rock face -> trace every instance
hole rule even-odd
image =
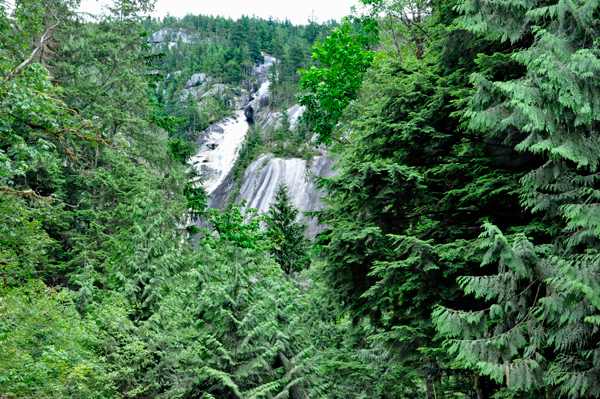
[[[210,90],[205,93],[200,97],[201,99],[210,96],[216,96],[220,94],[220,98],[222,99],[226,98],[227,86],[223,84],[217,83]]]
[[[176,30],[172,28],[162,29],[154,33],[147,39],[147,43],[151,46],[160,44],[168,41],[170,45],[175,44],[180,38],[182,42],[187,44],[192,43],[194,38],[186,33],[182,30]]]
[[[263,54],[264,59],[264,63],[256,67],[255,68],[254,73],[258,80],[259,84],[266,81],[269,73],[269,69],[273,63],[274,63],[278,60],[272,56],[267,54]]]
[[[204,188],[209,195],[212,195],[213,191],[222,184],[231,170],[237,158],[238,153],[249,126],[245,119],[243,111],[237,110],[233,117],[228,117],[213,125],[202,134],[197,141],[198,150],[195,156],[191,158],[190,163],[204,178]]]
[[[247,207],[255,208],[262,212],[266,212],[274,200],[275,193],[279,184],[284,183],[289,187],[292,200],[296,208],[303,212],[319,211],[325,209],[321,199],[325,194],[324,190],[317,188],[313,176],[328,177],[334,176],[331,158],[327,155],[316,156],[309,162],[302,159],[290,159],[274,158],[272,154],[263,154],[246,169],[240,191],[238,201],[247,200]],[[318,226],[315,219],[302,215],[299,219],[304,221],[308,226],[306,233],[309,237],[313,238],[323,230],[323,226]]]
[[[246,119],[249,124],[253,124],[254,122],[254,110],[251,105],[249,105],[245,108],[244,113]]]
[[[194,73],[187,82],[186,85],[187,88],[193,87],[203,83],[206,79],[207,75],[204,73]]]
[[[325,152],[309,161],[302,159],[288,159],[276,158],[271,154],[263,154],[246,169],[237,198],[231,196],[234,185],[231,172],[248,129],[250,121],[255,121],[263,127],[276,126],[279,122],[279,114],[264,106],[268,103],[268,93],[269,83],[267,79],[269,66],[276,61],[273,57],[265,56],[265,63],[254,70],[260,86],[259,90],[249,97],[247,92],[235,101],[238,106],[234,116],[225,118],[204,131],[197,141],[198,152],[190,161],[191,166],[197,170],[204,179],[204,188],[211,197],[208,204],[209,208],[225,209],[229,202],[247,200],[247,206],[266,212],[273,201],[277,187],[282,182],[288,185],[294,205],[302,212],[318,211],[323,209],[324,204],[319,199],[324,196],[324,191],[316,188],[314,176],[329,177],[333,176],[331,159]],[[317,225],[317,220],[303,216],[299,217],[308,225],[307,235],[313,238],[324,229]],[[288,109],[291,126],[296,126],[298,120],[305,108],[296,105]],[[206,78],[195,74],[188,82],[188,89],[191,94]],[[225,92],[225,87],[215,84],[212,89],[199,96],[218,95]]]
[[[305,111],[305,107],[298,104],[296,104],[287,110],[289,116],[290,126],[290,127],[293,131],[297,125],[299,121],[299,119]]]
[[[281,126],[280,117],[280,113],[276,112],[269,108],[262,107],[255,117],[256,120],[259,121],[262,129],[266,129],[271,127],[276,129]],[[305,107],[297,104],[287,109],[291,129],[295,129],[298,123],[299,119],[305,111]]]

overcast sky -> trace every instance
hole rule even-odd
[[[313,12],[318,22],[323,22],[332,19],[339,20],[350,13],[350,7],[356,4],[358,0],[230,0],[157,0],[153,17],[163,17],[168,14],[180,17],[188,14],[219,15],[236,19],[243,15],[255,15],[266,19],[270,16],[283,20],[287,17],[293,24],[306,24],[309,17]],[[79,10],[96,14],[101,11],[102,5],[108,0],[83,0]]]

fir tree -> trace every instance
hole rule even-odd
[[[294,206],[291,200],[289,189],[286,184],[282,182],[278,186],[274,199],[266,216],[265,221],[270,232],[274,238],[274,246],[270,250],[274,259],[281,267],[285,273],[289,274],[300,271],[308,266],[310,262],[308,254],[308,241],[304,233],[306,225],[296,221],[298,215],[298,211]]]
[[[213,214],[211,220],[218,234],[206,236],[196,254],[194,266],[176,276],[166,290],[158,310],[148,322],[150,341],[160,357],[154,368],[148,370],[148,380],[159,374],[162,379],[157,383],[156,397],[190,397],[284,398],[304,398],[307,384],[305,378],[311,355],[311,347],[307,341],[303,317],[304,307],[300,292],[285,277],[277,265],[266,257],[264,250],[265,233],[260,231],[259,216],[255,213],[243,215],[238,206],[232,206],[232,213]]]
[[[520,156],[511,147],[511,138],[479,135],[465,129],[461,122],[465,101],[473,91],[469,87],[469,72],[478,70],[477,53],[495,51],[500,44],[481,39],[452,25],[451,2],[432,4],[432,16],[411,29],[424,30],[423,54],[415,50],[415,43],[384,41],[371,69],[366,75],[358,98],[346,112],[347,119],[355,119],[340,129],[347,132],[347,142],[337,147],[336,164],[339,175],[325,180],[328,208],[320,216],[327,225],[320,251],[322,262],[318,263],[318,280],[328,287],[331,296],[356,322],[367,320],[379,330],[376,335],[379,344],[390,351],[389,362],[419,373],[425,385],[427,397],[433,398],[435,389],[444,391],[448,386],[441,377],[452,359],[437,340],[431,315],[437,304],[470,303],[460,295],[455,279],[461,275],[479,274],[480,261],[472,250],[482,222],[486,218],[504,226],[527,225],[532,219],[531,215],[521,212],[519,197],[522,191],[518,181],[538,159]],[[468,372],[453,381],[477,380]],[[499,73],[514,74],[516,69],[510,65]],[[407,32],[406,37],[422,37],[423,33]],[[401,45],[400,57],[395,45]]]
[[[600,308],[597,293],[598,281],[597,186],[598,149],[597,128],[598,68],[597,27],[591,22],[599,7],[593,3],[519,4],[510,2],[503,6],[484,7],[482,3],[466,1],[459,6],[463,14],[462,23],[465,28],[493,39],[512,42],[510,60],[520,66],[522,74],[500,80],[489,70],[471,77],[478,91],[470,103],[469,126],[475,131],[515,137],[518,141],[516,147],[521,152],[541,155],[545,162],[529,171],[521,180],[524,189],[521,198],[524,208],[542,216],[538,222],[521,229],[526,236],[513,236],[488,226],[484,243],[490,248],[484,262],[498,262],[498,273],[477,279],[461,278],[463,289],[493,304],[488,311],[467,312],[440,308],[436,314],[438,328],[447,337],[459,359],[500,381],[504,379],[509,391],[516,396],[524,391],[537,390],[538,395],[557,392],[568,397],[599,397],[597,317]],[[481,57],[482,65],[509,57],[495,54],[493,58]],[[456,333],[463,335],[465,340],[455,341]],[[487,319],[494,331],[483,325]],[[448,330],[453,324],[454,332]]]
[[[504,397],[519,397],[525,392],[532,392],[535,396],[562,395],[572,398],[597,398],[600,394],[599,378],[600,374],[597,320],[600,310],[586,289],[587,284],[595,282],[586,278],[594,273],[593,255],[577,258],[579,269],[574,269],[571,264],[555,256],[551,245],[536,246],[523,233],[505,237],[497,227],[487,224],[481,236],[482,266],[497,264],[497,274],[478,276],[463,276],[458,280],[465,293],[487,303],[478,307],[485,309],[459,310],[440,307],[432,315],[440,335],[446,338],[449,350],[462,365],[476,369],[482,374],[491,376],[500,386],[504,384]]]

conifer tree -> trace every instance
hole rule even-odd
[[[520,65],[522,74],[499,80],[490,69],[471,78],[477,89],[468,112],[470,128],[478,132],[516,137],[516,148],[521,152],[541,155],[545,162],[531,169],[521,180],[523,187],[521,198],[524,208],[542,216],[537,223],[511,230],[522,231],[524,235],[511,235],[505,230],[488,225],[483,242],[488,251],[483,263],[498,262],[498,273],[476,279],[464,277],[460,280],[465,291],[493,304],[486,311],[437,309],[436,323],[460,360],[499,381],[503,380],[511,394],[517,396],[524,391],[537,390],[538,394],[559,394],[569,397],[598,397],[598,338],[597,325],[600,309],[597,290],[600,285],[598,274],[597,194],[598,140],[596,133],[598,122],[598,69],[597,28],[592,20],[599,10],[597,4],[584,2],[548,4],[529,3],[525,6],[510,2],[502,6],[485,7],[483,3],[467,1],[460,3],[464,28],[487,37],[512,43],[511,53],[480,59],[483,65],[504,60]]]
[[[51,161],[37,164],[24,179],[47,195],[52,195],[72,206],[56,211],[54,222],[46,225],[47,230],[58,242],[46,259],[47,264],[38,266],[61,280],[62,284],[69,282],[80,288],[82,304],[92,295],[93,286],[106,286],[115,275],[111,276],[114,242],[110,241],[139,224],[135,211],[140,203],[151,198],[162,198],[164,222],[172,227],[178,225],[186,219],[185,203],[185,166],[173,156],[173,146],[168,139],[168,134],[156,125],[166,125],[155,117],[154,105],[150,101],[144,38],[140,37],[137,12],[126,4],[117,4],[113,14],[106,15],[93,22],[84,21],[71,13],[56,30],[54,54],[50,60],[53,76],[62,86],[65,103],[81,115],[93,120],[108,146],[97,143],[77,145],[77,159],[66,158],[58,153]]]
[[[337,147],[336,167],[340,175],[325,180],[328,208],[320,216],[328,226],[321,246],[318,278],[329,290],[331,296],[355,321],[366,320],[380,330],[375,334],[378,343],[390,352],[389,363],[401,365],[421,376],[428,399],[443,393],[456,381],[469,381],[472,387],[461,385],[464,394],[471,392],[476,381],[487,379],[465,370],[450,383],[443,378],[452,359],[437,340],[431,314],[438,304],[461,303],[468,307],[470,303],[459,294],[456,278],[462,275],[480,274],[480,261],[472,250],[482,222],[486,218],[504,226],[527,225],[532,215],[522,212],[519,203],[520,186],[517,181],[539,160],[533,157],[521,157],[511,147],[516,142],[509,136],[486,136],[464,129],[461,119],[466,100],[473,91],[469,87],[469,73],[478,70],[477,54],[502,50],[502,44],[484,40],[454,26],[451,17],[453,2],[430,4],[432,15],[415,26],[409,22],[395,30],[412,29],[422,32],[405,32],[404,38],[419,37],[423,52],[414,50],[416,43],[383,41],[381,46],[393,46],[378,53],[371,69],[366,75],[358,98],[347,114],[353,121],[340,129],[348,131],[347,142]],[[519,69],[510,64],[497,73],[502,76],[518,73]],[[395,45],[401,45],[400,56]]]
[[[149,338],[160,358],[155,367],[148,370],[148,380],[160,374],[161,380],[157,385],[156,397],[190,397],[284,398],[304,398],[308,382],[304,380],[312,348],[306,339],[303,317],[304,307],[300,294],[275,263],[267,258],[265,252],[265,234],[260,230],[259,217],[256,212],[242,214],[238,205],[234,205],[231,211],[220,215],[213,213],[211,220],[218,234],[206,236],[197,252],[193,266],[172,279],[160,302],[159,309],[148,321]]]
[[[554,396],[563,395],[570,398],[597,398],[600,394],[600,374],[598,334],[596,323],[600,310],[582,286],[572,280],[590,282],[582,278],[582,274],[593,269],[592,256],[581,256],[577,261],[583,273],[576,275],[570,264],[554,256],[551,245],[535,245],[523,234],[506,236],[495,226],[487,224],[479,245],[483,266],[497,264],[497,274],[460,277],[459,283],[466,294],[486,302],[476,309],[460,310],[439,307],[432,315],[441,336],[445,337],[449,350],[463,366],[473,368],[495,380],[499,386],[504,385],[504,397],[518,397],[528,391],[537,396]]]
[[[273,202],[265,218],[267,226],[274,239],[274,246],[270,250],[274,259],[281,267],[285,273],[290,274],[294,272],[298,272],[308,267],[310,260],[308,254],[308,241],[304,233],[306,225],[296,221],[298,215],[298,211],[294,206],[290,198],[289,188],[285,183],[281,182],[278,186]]]

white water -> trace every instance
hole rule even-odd
[[[258,90],[255,95],[258,98],[268,94],[270,83],[269,81],[265,81],[267,82],[263,82]]]
[[[190,163],[200,172],[204,178],[204,188],[209,195],[222,183],[232,168],[238,156],[239,151],[249,126],[244,116],[243,110],[238,110],[233,117],[226,118],[217,125],[223,128],[223,133],[212,131],[207,135],[196,155],[192,158]]]
[[[239,150],[249,127],[243,110],[237,110],[233,117],[226,118],[210,127],[205,134],[201,145],[196,154],[190,161],[193,166],[204,178],[204,188],[207,194],[211,195],[223,182],[233,167],[237,159]],[[260,97],[268,95],[269,83],[266,79],[270,65],[276,61],[274,57],[265,55],[265,63],[255,68],[255,73],[261,84],[259,90],[255,93],[256,99],[250,105],[257,109]],[[201,96],[214,95],[218,92],[214,90]]]

